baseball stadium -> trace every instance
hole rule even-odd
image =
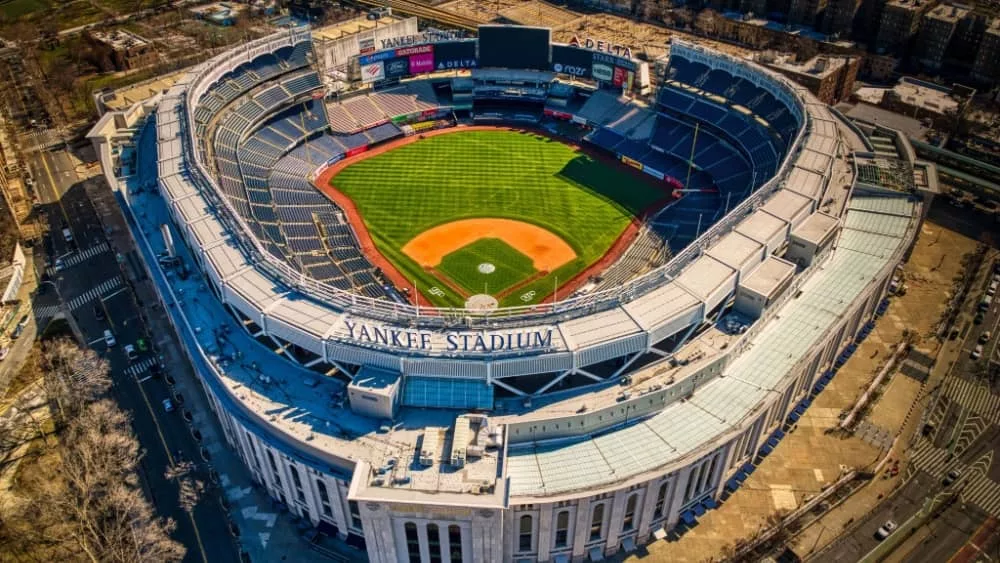
[[[231,445],[267,494],[323,536],[357,547],[372,562],[597,561],[685,531],[734,493],[819,395],[887,308],[890,280],[911,247],[937,183],[933,173],[914,175],[914,154],[902,135],[891,167],[864,130],[785,77],[754,63],[675,39],[660,61],[634,60],[628,52],[553,43],[549,28],[483,25],[473,37],[419,32],[412,17],[331,42],[307,27],[289,30],[228,50],[189,70],[170,89],[125,110],[105,114],[89,134],[171,320]]]

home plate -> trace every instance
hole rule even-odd
[[[484,294],[477,294],[468,298],[465,304],[465,308],[476,311],[491,311],[498,308],[498,303],[497,299],[490,295]]]

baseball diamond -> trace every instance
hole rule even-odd
[[[483,254],[490,246],[479,246],[473,254],[505,270],[503,280],[488,286],[503,306],[537,303],[552,292],[555,280],[568,281],[603,257],[634,219],[667,195],[663,188],[551,138],[526,130],[477,127],[475,131],[463,128],[417,139],[407,138],[396,148],[370,155],[364,153],[339,165],[330,185],[354,202],[379,252],[408,279],[415,281],[419,291],[432,303],[443,306],[461,306],[469,294],[484,290],[472,271],[468,277],[452,268],[454,259],[439,267],[443,255],[483,236],[500,238],[536,262],[533,269],[504,264],[505,252],[495,245],[501,256]],[[523,281],[517,292],[500,295],[501,290]],[[439,274],[443,273],[468,291],[460,292]],[[405,189],[399,184],[406,177]]]

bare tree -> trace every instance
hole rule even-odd
[[[187,513],[192,513],[200,500],[205,489],[205,485],[201,480],[195,479],[192,475],[195,467],[193,463],[189,461],[182,461],[172,465],[165,471],[165,478],[176,481],[179,488],[179,504]]]
[[[61,338],[43,345],[41,359],[44,387],[50,401],[54,402],[57,408],[59,421],[64,424],[77,415],[84,406],[104,395],[110,389],[111,383],[109,364],[92,350],[82,348],[68,338]]]
[[[184,556],[185,548],[168,536],[176,526],[172,520],[157,517],[138,485],[137,470],[140,458],[139,445],[130,428],[130,418],[111,401],[104,398],[85,406],[67,425],[61,435],[60,462],[49,474],[36,476],[26,491],[28,498],[17,507],[0,507],[0,552],[28,552],[33,557],[18,557],[23,560],[38,560],[37,554],[72,554],[61,558],[71,561],[112,562],[116,563],[178,561]]]

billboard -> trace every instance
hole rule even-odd
[[[433,53],[424,53],[422,54],[416,54],[409,57],[409,74],[417,74],[431,72],[435,69]]]
[[[570,75],[576,77],[587,78],[591,78],[591,70],[593,63],[593,53],[585,49],[560,45],[552,45],[552,66],[551,70],[558,73]]]
[[[465,41],[455,41],[438,43],[434,45],[434,60],[435,70],[441,71],[445,70],[475,68],[477,67],[476,49],[476,40],[467,40]]]
[[[370,64],[366,64],[361,66],[362,81],[366,83],[379,81],[385,79],[385,69],[383,61],[379,61]]]
[[[592,75],[594,79],[607,82],[611,82],[614,77],[614,67],[599,63],[594,63],[592,67]]]
[[[542,70],[549,70],[551,65],[550,44],[550,30],[546,28],[499,25],[483,25],[478,28],[479,65],[483,67],[493,67]]]
[[[410,67],[408,57],[397,57],[388,60],[383,63],[385,71],[385,79],[394,79],[404,77],[410,74]]]

